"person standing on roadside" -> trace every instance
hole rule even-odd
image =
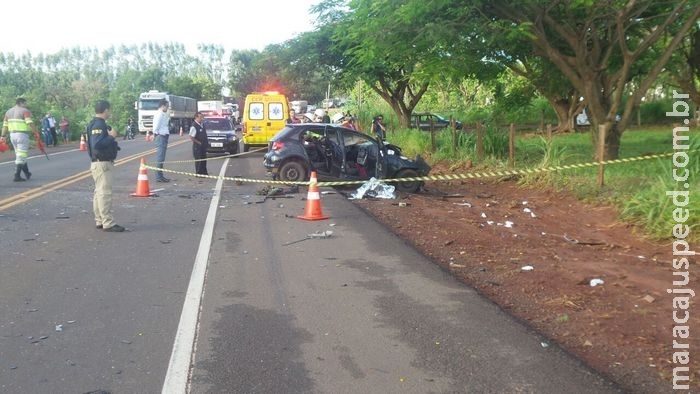
[[[46,116],[48,131],[50,133],[53,145],[55,148],[58,144],[58,138],[56,128],[57,124],[56,120],[53,115],[49,112]]]
[[[383,116],[381,115],[377,115],[374,119],[372,123],[372,130],[375,135],[384,142],[386,139],[386,127],[383,122]]]
[[[41,119],[41,134],[43,137],[44,141],[44,145],[48,147],[48,146],[53,145],[53,140],[52,135],[50,132],[49,125],[48,114]]]
[[[68,120],[64,115],[59,123],[59,127],[64,143],[66,143],[70,142],[70,124]]]
[[[39,134],[33,121],[31,113],[27,108],[26,98],[17,98],[16,105],[8,110],[4,117],[0,141],[5,141],[8,130],[10,134],[10,139],[15,151],[15,163],[16,167],[14,179],[15,182],[24,181],[26,180],[20,176],[23,171],[28,181],[32,175],[28,169],[27,160],[30,140],[29,133],[32,132],[36,135]]]
[[[92,163],[90,169],[95,185],[93,200],[93,206],[96,228],[108,232],[123,232],[125,228],[115,223],[112,213],[112,191],[114,164],[119,148],[115,138],[117,135],[116,131],[106,124],[107,119],[111,116],[111,104],[105,100],[100,100],[94,105],[95,116],[86,127],[88,153]]]
[[[156,171],[156,182],[169,182],[170,180],[163,175],[162,169],[166,154],[169,136],[170,136],[170,116],[168,112],[169,102],[165,99],[161,99],[159,102],[159,109],[154,116],[153,121],[153,134],[155,135],[156,151],[156,166],[161,169]]]
[[[286,124],[298,124],[302,122],[297,118],[295,110],[294,111],[293,109],[289,111],[289,116],[286,120]]]
[[[354,122],[354,117],[349,113],[347,113],[344,118],[343,121],[340,126],[343,127],[353,130],[357,130],[356,126]]]
[[[200,112],[196,112],[194,120],[189,130],[189,136],[193,144],[192,148],[195,161],[195,169],[197,175],[208,175],[206,158],[207,158],[208,139],[206,131],[203,124],[204,115]]]

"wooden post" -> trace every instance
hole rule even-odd
[[[510,168],[514,168],[515,143],[515,126],[512,122],[510,125],[509,134],[509,166]]]
[[[477,158],[479,161],[483,161],[484,156],[483,135],[483,130],[481,122],[477,122],[476,125],[476,148]]]
[[[543,109],[541,110],[540,123],[540,128],[539,126],[540,131],[544,131],[545,117],[545,110]]]
[[[451,130],[452,144],[452,149],[453,153],[456,153],[457,149],[457,133],[455,120],[451,115],[450,117]]]
[[[546,134],[548,141],[551,141],[552,137],[552,126],[551,124],[547,124],[546,129]]]
[[[607,124],[605,123],[600,125],[599,124],[597,153],[599,165],[598,168],[598,188],[601,189],[604,184],[604,166],[602,162],[604,161],[605,147],[605,142],[607,131]]]

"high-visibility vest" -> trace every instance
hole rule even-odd
[[[20,132],[29,133],[31,130],[31,126],[33,122],[31,116],[31,112],[26,108],[18,106],[14,106],[6,112],[3,123],[3,127],[5,127],[11,132]]]

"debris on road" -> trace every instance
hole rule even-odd
[[[351,194],[350,199],[361,199],[365,197],[379,198],[392,199],[396,198],[394,191],[395,191],[395,187],[393,185],[389,185],[373,177],[372,178],[360,186],[355,193]]]
[[[286,243],[282,246],[286,246],[297,243],[302,242],[309,239],[323,239],[332,237],[333,231],[327,230],[325,231],[317,232],[309,234],[307,234],[304,238]]]

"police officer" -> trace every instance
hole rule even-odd
[[[14,145],[16,170],[14,180],[15,182],[24,181],[26,180],[20,176],[23,171],[28,181],[32,175],[28,169],[27,160],[30,140],[29,133],[32,132],[38,136],[36,126],[33,122],[31,112],[26,108],[27,104],[25,98],[17,98],[15,106],[9,109],[4,116],[0,141],[4,141],[9,130],[12,145]]]
[[[117,134],[106,122],[111,115],[111,104],[105,100],[99,100],[95,105],[95,115],[86,128],[88,139],[88,153],[91,160],[90,170],[95,184],[93,199],[93,206],[96,228],[108,232],[123,232],[125,228],[115,223],[112,211],[112,188],[114,168],[114,164],[119,148],[115,138]]]
[[[196,112],[194,120],[189,130],[189,135],[193,144],[192,148],[195,161],[195,169],[197,175],[208,175],[206,158],[207,156],[208,140],[206,130],[204,129],[203,122],[204,116],[202,112]]]

